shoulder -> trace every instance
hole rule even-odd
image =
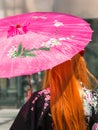
[[[36,107],[44,107],[49,105],[50,99],[50,89],[48,88],[41,90],[33,93],[31,97],[30,101],[32,105],[30,106],[32,106],[31,110],[33,111],[36,105]]]
[[[28,112],[30,113],[31,112],[32,113],[33,112],[34,114],[35,110],[39,112],[43,111],[44,110],[48,107],[49,107],[50,99],[50,89],[49,88],[45,88],[47,89],[40,90],[36,92],[34,92],[30,98],[22,107],[21,112],[23,116],[27,116]]]
[[[38,101],[45,100],[50,100],[50,89],[48,88],[43,89],[35,92],[34,91],[30,98],[24,105],[27,104],[34,104],[38,102]]]
[[[46,99],[46,97],[49,101],[50,99],[50,89],[49,88],[45,88],[47,89],[40,90],[36,92],[33,93],[30,100],[33,100],[31,101],[35,102],[39,99],[41,98]]]

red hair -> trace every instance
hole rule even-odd
[[[71,59],[73,67],[74,73],[77,79],[83,83],[86,88],[90,89],[95,87],[95,89],[97,85],[98,87],[98,82],[96,78],[94,76],[88,69],[86,65],[85,58],[84,60],[83,55],[82,57],[80,53],[79,53],[76,55]]]
[[[90,83],[89,80],[86,66],[84,61],[81,55],[79,54],[75,55],[72,59],[61,64],[47,71],[46,71],[44,83],[44,88],[46,87],[50,87],[50,97],[51,95],[50,101],[50,105],[52,116],[53,121],[54,125],[54,130],[86,130],[86,126],[84,113],[83,106],[83,97],[80,97],[79,89],[80,90],[81,90],[80,81],[84,82],[82,83],[90,87]]]

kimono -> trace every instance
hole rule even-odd
[[[53,122],[50,109],[50,89],[48,88],[41,90],[33,93],[31,97],[23,106],[17,116],[10,129],[11,130],[53,130]],[[85,117],[87,125],[87,130],[98,130],[98,93],[97,95],[96,91],[85,89],[87,88],[83,87],[84,95],[84,105]]]

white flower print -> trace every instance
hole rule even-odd
[[[42,43],[41,46],[44,47],[50,48],[51,47],[62,45],[61,41],[66,39],[63,37],[62,37],[57,39],[55,38],[49,38],[51,39],[47,41]]]
[[[36,19],[40,18],[43,19],[47,19],[47,17],[43,16],[32,16],[32,18]]]
[[[10,58],[12,58],[16,56],[15,54],[17,53],[15,53],[17,50],[16,46],[12,46],[10,50],[8,52],[7,56]]]
[[[98,130],[98,123],[95,123],[92,128],[92,130]]]
[[[63,23],[58,21],[59,20],[55,20],[54,22],[54,26],[59,27],[60,26],[64,26],[64,24]]]
[[[97,107],[98,103],[98,94],[94,94],[95,92],[91,90],[87,89],[84,87],[83,86],[84,94],[84,106],[85,114],[91,116],[92,116],[92,108],[93,106],[94,110],[96,114],[98,107],[97,109],[98,105]]]

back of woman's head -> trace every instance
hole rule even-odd
[[[45,76],[44,88],[45,87],[50,87],[50,93],[51,97],[50,104],[51,111],[54,124],[54,130],[75,130],[86,130],[85,120],[84,118],[84,114],[82,100],[81,98],[80,100],[79,87],[80,86],[78,81],[82,81],[85,86],[89,86],[89,81],[87,69],[84,59],[80,54],[76,54],[72,59],[54,67],[51,69],[46,71]]]
[[[79,55],[81,54],[79,53],[76,55],[71,59],[73,67],[73,70],[77,79],[85,85],[86,87],[90,87],[90,84],[87,72],[87,69],[85,61],[83,57],[84,56]]]
[[[79,53],[76,55],[71,59],[73,67],[73,70],[77,79],[81,82],[82,82],[85,87],[90,89],[90,88],[98,86],[98,81],[97,80],[92,73],[88,70],[84,57],[80,55],[82,54]]]
[[[48,74],[49,78],[48,77],[48,81],[50,88],[50,92],[51,98],[50,102],[51,108],[52,117],[54,122],[54,130],[73,130],[85,130],[84,115],[83,109],[82,102],[80,98],[79,91],[79,86],[80,86],[77,79],[75,75],[75,70],[74,72],[72,60],[70,60],[54,67],[50,70],[49,70],[47,74]]]
[[[84,61],[83,55],[82,57],[79,53],[73,57],[72,58],[72,59],[61,64],[56,66],[51,69],[50,69],[45,72],[44,85],[43,85],[45,89],[45,87],[49,87],[49,76],[51,71],[51,73],[53,78],[56,79],[56,75],[57,76],[59,77],[59,81],[60,79],[64,80],[64,83],[69,81],[67,80],[71,78],[69,77],[74,73],[75,76],[77,80],[82,81],[85,86],[90,87],[90,83],[88,73],[89,72],[86,66],[85,59]]]
[[[66,82],[68,82],[73,73],[71,60],[70,60],[68,61],[67,61],[56,66],[51,69],[50,69],[46,71],[45,70],[45,75],[44,79],[43,88],[49,87],[50,86],[50,82],[51,82],[53,78],[54,82],[58,82],[58,84],[62,83],[63,80],[64,84]]]

